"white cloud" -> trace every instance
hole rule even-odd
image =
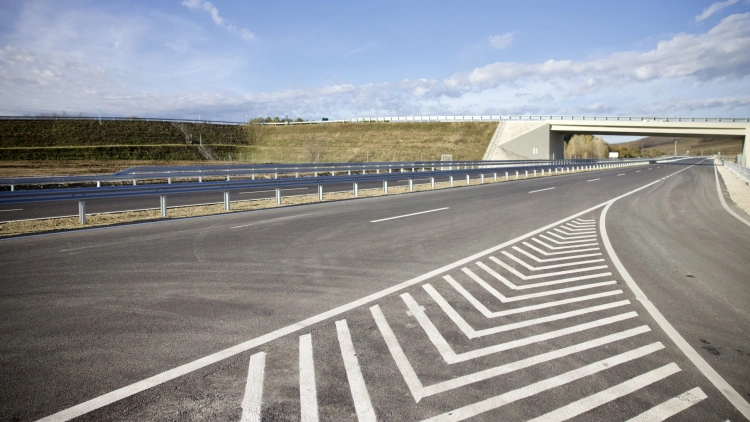
[[[701,14],[695,17],[695,22],[700,22],[706,19],[715,13],[729,6],[736,4],[739,0],[727,0],[722,2],[715,2],[705,9],[703,11]]]
[[[255,35],[247,29],[243,28],[239,28],[231,24],[227,24],[224,18],[220,15],[218,10],[210,1],[202,0],[183,0],[182,5],[192,10],[202,10],[210,14],[211,18],[216,25],[225,29],[232,33],[237,34],[246,41],[251,41],[256,39]]]
[[[492,46],[496,49],[502,50],[508,48],[512,43],[514,39],[514,33],[507,33],[500,35],[494,35],[489,37],[489,41]]]

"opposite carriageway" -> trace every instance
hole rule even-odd
[[[359,196],[360,185],[382,182],[383,193],[388,193],[389,184],[403,179],[408,180],[409,191],[414,189],[414,179],[429,179],[431,188],[435,188],[436,178],[448,178],[449,186],[453,187],[458,178],[465,178],[465,184],[470,185],[472,177],[481,183],[485,183],[485,177],[489,175],[497,182],[499,176],[506,180],[533,177],[540,172],[541,176],[647,164],[647,160],[638,160],[614,163],[608,162],[600,163],[587,160],[581,163],[564,164],[554,161],[528,163],[512,166],[506,161],[495,165],[485,162],[480,165],[463,165],[464,169],[452,170],[440,170],[432,167],[428,171],[426,166],[420,167],[425,171],[419,172],[417,167],[405,172],[403,166],[400,172],[389,172],[369,174],[363,169],[360,174],[351,174],[350,170],[346,176],[260,179],[178,184],[165,183],[125,186],[102,186],[94,188],[71,188],[13,191],[0,193],[0,205],[11,205],[29,203],[68,201],[78,201],[78,215],[81,225],[86,223],[86,200],[136,197],[159,196],[161,214],[164,218],[168,215],[167,199],[168,195],[192,194],[210,192],[223,192],[224,210],[231,210],[231,192],[238,190],[270,188],[275,190],[276,204],[282,204],[282,192],[285,188],[305,186],[310,187],[317,186],[318,200],[323,200],[324,186],[332,184],[351,184],[354,196]]]

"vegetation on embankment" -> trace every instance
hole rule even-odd
[[[689,155],[695,156],[704,155],[714,155],[719,154],[732,156],[742,153],[742,140],[731,138],[695,138],[673,137],[646,137],[633,141],[610,145],[610,150],[620,152],[620,157],[639,156],[642,149],[645,155],[647,151],[654,151],[659,155],[670,155],[674,154],[675,146],[675,141],[677,141],[677,155],[686,155],[686,151],[689,151]]]
[[[199,144],[205,145],[214,159],[250,162],[319,162],[438,160],[442,154],[451,154],[455,160],[481,159],[497,125],[491,122],[441,123],[350,123],[298,125],[249,125],[177,124],[140,120],[130,121],[58,120],[0,120],[0,160],[197,160],[208,158],[206,151],[200,152]]]

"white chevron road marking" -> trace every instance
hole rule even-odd
[[[531,420],[528,422],[561,422],[584,413],[595,408],[638,390],[676,373],[681,370],[675,363],[671,363],[633,378],[614,386],[569,404],[556,410]]]
[[[370,310],[391,354],[415,401],[419,402],[422,398],[445,392],[471,384],[546,362],[636,336],[650,331],[649,326],[642,326],[591,340],[581,343],[533,356],[495,367],[490,368],[427,386],[423,385],[402,349],[395,335],[378,305],[374,305]]]
[[[656,406],[627,421],[628,422],[659,422],[667,419],[707,398],[706,394],[698,386],[682,394]]]
[[[542,241],[535,237],[532,240],[552,250],[559,250],[577,248],[593,247],[597,247],[596,250],[598,250],[598,243],[591,243],[583,244],[568,246],[552,246]],[[544,235],[540,235],[540,237],[544,237]],[[576,252],[580,252],[580,250],[576,250]]]
[[[509,323],[485,329],[477,330],[470,326],[446,300],[431,286],[424,286],[424,288],[432,298],[446,314],[459,328],[469,339],[479,338],[485,336],[540,324],[553,321],[561,320],[578,316],[610,309],[631,304],[628,300],[619,301],[565,312],[548,316],[535,318],[513,323]],[[411,309],[411,305],[416,303],[412,297],[407,294],[403,294],[402,298]]]
[[[460,421],[486,412],[514,402],[569,383],[585,377],[590,376],[618,365],[635,360],[665,348],[661,342],[657,342],[636,349],[601,360],[554,377],[549,378],[491,398],[447,412],[425,420],[436,422]]]
[[[557,276],[562,275],[586,272],[604,269],[608,269],[608,265],[602,265],[582,268],[567,270],[553,272],[526,276],[493,256],[490,257],[491,260],[509,271],[522,280],[530,280]],[[611,273],[601,273],[596,276],[604,276],[611,275]]]
[[[502,254],[510,258],[528,269],[532,271],[537,271],[556,268],[566,267],[579,265],[599,262],[603,262],[605,259],[597,259],[580,261],[549,265],[545,266],[537,267],[530,265],[521,259],[513,255],[506,251],[502,251]]]
[[[613,280],[565,288],[521,295],[510,297],[505,296],[495,289],[482,279],[468,269],[464,269],[467,274],[476,282],[491,294],[503,303],[512,302],[547,296],[567,293],[587,289],[610,285],[617,284],[617,282]],[[451,280],[455,281],[451,276],[447,275],[442,278],[449,281]]]
[[[480,261],[478,261],[477,265],[495,278],[514,290],[521,290],[532,289],[554,285],[568,283],[602,277],[602,276],[611,275],[611,273],[605,273],[580,276],[566,278],[543,282],[533,283],[519,286],[511,282],[501,275],[490,268]],[[467,268],[461,270],[476,281],[480,277]]]
[[[600,250],[600,248],[598,247],[579,249],[581,250],[574,250],[555,252],[548,252],[544,251],[533,245],[527,242],[523,242],[523,246],[524,245],[544,255],[545,256],[549,256],[567,254],[573,253],[595,251]],[[550,246],[538,240],[535,240],[544,246],[548,247],[550,249],[557,249]],[[598,246],[598,244],[593,244],[589,246]]]
[[[578,259],[582,258],[598,256],[602,256],[602,253],[593,253],[577,255],[568,256],[555,258],[550,258],[544,259],[536,256],[527,251],[516,246],[513,246],[513,249],[533,259],[537,262],[543,263],[548,262],[556,262],[573,259]]]
[[[544,309],[557,306],[601,298],[615,295],[622,294],[623,290],[617,290],[576,297],[555,301],[515,308],[494,312],[490,311],[483,303],[478,300],[453,279],[450,278],[445,280],[455,289],[483,315],[487,318],[496,318],[540,309]],[[424,285],[428,286],[429,284]]]

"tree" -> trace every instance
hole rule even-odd
[[[609,149],[607,144],[600,138],[589,135],[573,135],[567,145],[565,153],[566,157],[581,158],[604,158],[608,156]]]

